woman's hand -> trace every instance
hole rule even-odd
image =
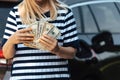
[[[34,37],[34,35],[32,34],[27,33],[33,29],[29,28],[25,28],[27,29],[22,29],[17,31],[12,35],[11,36],[9,39],[9,41],[13,44],[17,44],[22,43],[29,42],[33,41]]]
[[[41,40],[39,40],[41,45],[43,45],[46,49],[55,54],[56,53],[59,51],[58,41],[54,38],[50,36],[49,36],[46,34],[45,34],[39,39]]]
[[[60,57],[66,59],[73,59],[74,55],[75,57],[76,49],[72,47],[66,47],[58,46],[58,41],[54,38],[50,36],[49,36],[46,34],[44,34],[40,39],[39,41],[41,45],[45,47],[45,49],[49,50],[51,53],[55,54]]]
[[[15,54],[16,49],[15,48],[15,44],[23,43],[27,42],[31,42],[32,41],[34,37],[33,38],[33,34],[31,34],[27,33],[33,29],[27,28],[29,29],[22,29],[17,31],[13,34],[12,34],[5,44],[4,44],[2,48],[4,57],[7,59],[13,58]]]

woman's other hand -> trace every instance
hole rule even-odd
[[[29,42],[33,41],[34,37],[34,35],[32,34],[27,33],[33,29],[29,28],[24,28],[26,29],[22,29],[17,31],[12,35],[11,36],[9,39],[9,41],[13,44],[17,44],[22,43]]]
[[[43,34],[43,36],[39,39],[41,40],[39,40],[41,45],[43,45],[46,49],[55,54],[55,53],[59,51],[58,41],[54,38],[50,36],[46,35],[48,34]]]

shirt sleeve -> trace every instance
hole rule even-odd
[[[78,35],[77,28],[76,24],[75,19],[71,10],[72,9],[68,9],[68,11],[65,18],[65,26],[63,35],[65,36],[63,36],[64,42],[63,46],[72,46],[70,47],[78,48]]]
[[[2,45],[1,45],[2,47],[9,38],[12,34],[14,34],[15,31],[16,33],[17,27],[16,18],[15,13],[15,9],[14,8],[9,12],[9,16],[8,16],[5,28],[2,41]]]

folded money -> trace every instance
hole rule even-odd
[[[61,35],[59,29],[56,27],[51,23],[44,21],[37,21],[33,23],[27,26],[29,27],[26,28],[32,28],[32,31],[28,32],[31,34],[34,34],[34,38],[33,42],[25,43],[23,44],[28,47],[35,48],[42,50],[46,50],[46,48],[40,44],[39,40],[41,36],[42,36],[44,32],[48,35],[56,39],[59,38],[57,37]]]

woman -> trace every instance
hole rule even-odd
[[[68,63],[67,59],[72,59],[74,56],[77,50],[77,41],[78,39],[77,34],[75,21],[73,15],[73,14],[69,8],[64,4],[61,2],[57,0],[23,0],[20,4],[16,6],[11,10],[9,14],[10,14],[7,20],[7,22],[4,36],[3,41],[3,53],[6,59],[7,58],[8,59],[13,58],[13,62],[11,72],[11,76],[10,80],[69,80],[70,78],[70,74],[68,68]],[[42,45],[46,47],[48,51],[43,51],[36,49],[27,47],[23,45],[23,43],[30,42],[32,42],[34,38],[34,36],[35,35],[26,33],[32,30],[29,28],[23,28],[30,24],[36,21],[37,20],[41,20],[42,18],[46,18],[50,21],[48,22],[51,23],[59,29],[61,33],[61,35],[58,39],[54,39],[54,38],[45,34],[39,39],[39,41]]]

